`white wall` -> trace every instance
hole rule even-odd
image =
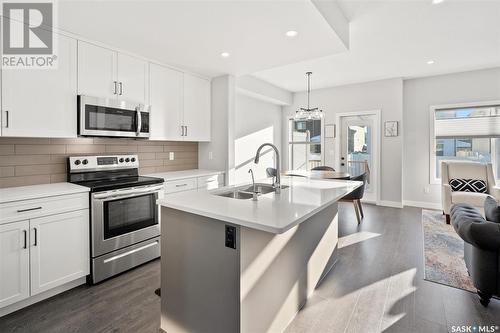
[[[413,79],[404,81],[404,118],[405,130],[404,139],[404,199],[412,204],[440,204],[440,185],[430,185],[429,181],[430,131],[430,114],[429,107],[435,105],[477,102],[493,100],[500,100],[500,68],[490,69]],[[427,186],[430,192],[426,194],[424,190]]]
[[[211,84],[211,124],[206,124],[211,127],[211,142],[199,142],[198,165],[200,169],[205,169],[227,171],[230,167],[229,148],[230,139],[233,134],[232,130],[233,126],[229,124],[233,121],[234,107],[234,97],[235,91],[234,76],[226,75],[212,79]],[[210,152],[213,157],[210,159]],[[228,176],[226,174],[226,182]]]
[[[266,177],[265,169],[274,165],[274,155],[267,149],[263,150],[264,154],[257,166],[253,162],[257,148],[263,143],[268,142],[275,144],[281,150],[281,106],[270,102],[267,96],[278,95],[277,89],[273,87],[266,89],[265,85],[254,84],[255,87],[259,87],[259,99],[237,92],[236,77],[229,75],[213,78],[211,85],[212,109],[211,124],[207,125],[211,126],[212,138],[210,142],[199,142],[198,167],[204,169],[221,170],[227,173],[225,178],[226,184],[248,183],[252,180],[248,172],[249,167],[254,170],[256,180]],[[286,92],[278,94],[286,97]]]
[[[234,183],[245,183],[251,180],[248,170],[252,168],[256,179],[266,178],[265,168],[274,166],[274,153],[268,147],[264,148],[262,157],[257,165],[253,163],[256,151],[260,145],[267,142],[275,144],[281,153],[281,107],[277,105],[260,100],[241,94],[236,94],[235,121],[235,134],[234,139],[235,161]]]
[[[340,113],[360,111],[381,110],[382,123],[388,121],[402,121],[403,105],[403,84],[401,79],[391,79],[379,81],[314,90],[311,95],[312,106],[322,108],[325,114],[324,123],[332,125],[335,121],[335,114]],[[387,204],[402,204],[402,146],[403,140],[401,135],[397,137],[384,137],[381,125],[381,197],[380,199]],[[283,128],[283,134],[282,139],[286,149],[287,139],[287,119],[293,115],[296,109],[306,104],[306,96],[305,92],[295,93],[293,105],[284,107]],[[325,165],[334,165],[335,154],[334,149],[335,139],[325,139],[324,155],[325,154]],[[288,150],[283,148],[283,160],[288,168]]]
[[[279,105],[290,105],[293,100],[293,93],[291,92],[275,86],[267,82],[250,75],[245,75],[243,76],[237,77],[236,81],[237,91],[238,93]]]

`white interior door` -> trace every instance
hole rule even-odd
[[[358,114],[360,115],[344,116],[340,118],[340,129],[341,133],[340,142],[340,153],[339,160],[340,170],[349,173],[351,177],[359,175],[368,171],[368,180],[365,189],[364,200],[377,202],[377,194],[378,178],[377,180],[379,160],[378,145],[379,128],[377,115],[373,114]]]

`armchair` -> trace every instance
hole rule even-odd
[[[463,161],[443,161],[441,165],[442,205],[443,212],[446,216],[446,223],[450,225],[450,212],[452,205],[462,203],[469,204],[478,208],[482,213],[486,197],[491,196],[500,201],[500,188],[496,187],[496,184],[491,163],[482,163]],[[486,189],[485,193],[462,191],[453,191],[450,182],[453,179],[471,179],[484,181],[486,184]]]

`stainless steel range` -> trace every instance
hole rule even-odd
[[[137,155],[107,155],[105,156],[77,156],[68,158],[68,180],[73,183],[91,188],[90,201],[91,212],[90,216],[91,236],[91,282],[96,283],[160,256],[160,240],[159,211],[156,200],[163,195],[163,178],[138,176],[139,161]]]

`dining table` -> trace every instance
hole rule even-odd
[[[304,177],[312,179],[328,179],[349,180],[350,178],[350,174],[345,172],[339,171],[335,171],[313,170],[289,170],[282,173],[286,176],[293,176]]]

